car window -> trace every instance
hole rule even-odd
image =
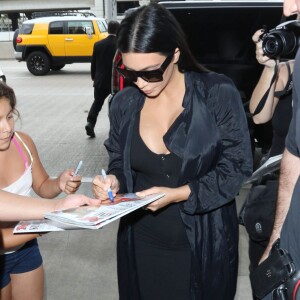
[[[92,30],[92,34],[94,34],[94,29],[93,25],[91,21],[70,21],[68,22],[67,33],[70,34],[86,34],[86,27],[90,27]]]
[[[19,35],[20,34],[31,34],[33,29],[34,24],[23,24],[20,29]]]
[[[63,22],[61,21],[58,21],[50,23],[49,30],[49,34],[63,34]]]
[[[101,32],[107,32],[107,28],[106,24],[102,21],[101,20],[97,20],[98,26]]]

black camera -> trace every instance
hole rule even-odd
[[[273,29],[268,32],[263,34],[261,38],[262,40],[262,48],[265,55],[271,58],[277,59],[278,58],[294,58],[298,49],[300,45],[300,21],[295,20],[291,21],[287,21],[277,26]]]

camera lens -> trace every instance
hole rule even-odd
[[[268,34],[266,34],[263,38],[262,46],[264,54],[271,58],[275,58],[285,56],[290,54],[295,48],[297,43],[295,34],[293,32],[289,31],[275,31],[275,32]]]
[[[280,55],[281,52],[282,54],[283,45],[282,40],[273,35],[271,35],[267,37],[266,38],[263,42],[263,50],[266,55],[270,57],[275,57]]]

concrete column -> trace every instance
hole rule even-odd
[[[150,3],[150,0],[140,0],[139,3],[140,6],[146,5]]]
[[[117,0],[106,0],[105,13],[105,17],[108,22],[111,20],[117,20]]]
[[[95,14],[98,17],[105,17],[105,1],[110,1],[108,0],[94,0],[94,7],[91,8],[91,12]]]

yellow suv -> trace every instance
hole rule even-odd
[[[53,16],[51,17],[45,17],[28,20],[23,22],[16,39],[15,58],[19,61],[26,61],[28,70],[33,74],[38,76],[47,74],[51,70],[57,71],[63,68],[66,64],[70,64],[76,62],[90,62],[92,55],[94,43],[108,36],[107,29],[107,24],[105,19],[92,16]]]

